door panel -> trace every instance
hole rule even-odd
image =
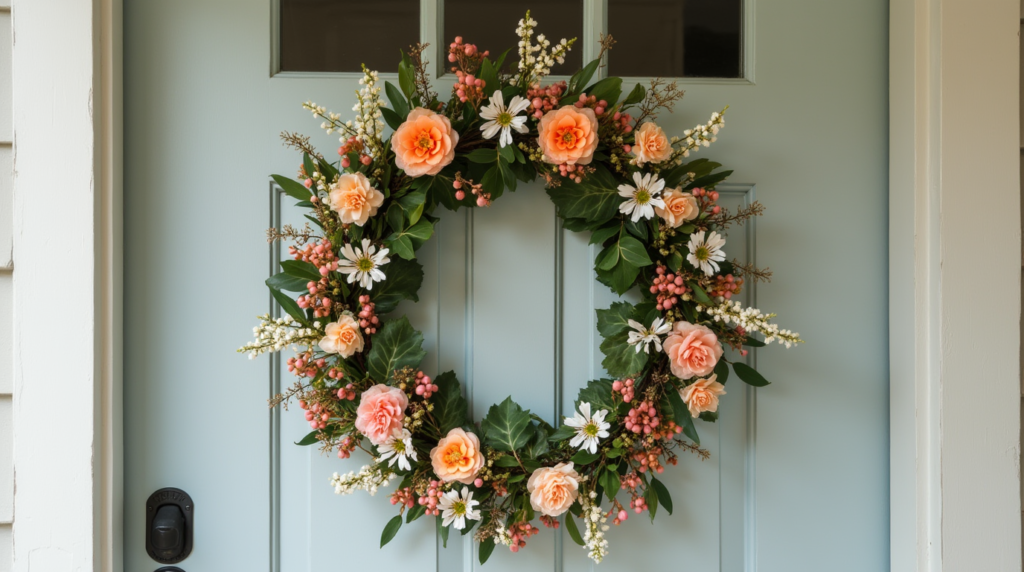
[[[386,494],[336,497],[327,482],[332,473],[359,469],[363,459],[342,460],[292,445],[309,430],[300,413],[265,410],[266,396],[293,382],[278,360],[247,360],[231,351],[248,340],[255,315],[271,309],[262,283],[281,252],[260,241],[267,225],[302,221],[288,199],[269,186],[269,173],[294,174],[299,158],[277,141],[281,130],[307,133],[328,157],[338,145],[299,104],[310,99],[344,114],[354,103],[355,80],[342,77],[270,77],[270,0],[193,0],[174,2],[125,1],[125,428],[125,570],[156,569],[143,550],[144,499],[155,489],[173,485],[189,492],[196,502],[195,552],[180,566],[186,570],[337,571],[364,564],[383,569],[466,571],[480,567],[471,546],[454,533],[443,551],[427,519],[403,527],[394,543],[379,551],[380,530],[393,513]],[[760,571],[883,570],[888,562],[888,487],[886,265],[886,2],[841,3],[788,0],[757,3],[751,26],[756,27],[756,81],[686,83],[687,96],[675,113],[658,119],[670,134],[704,121],[710,113],[728,103],[727,126],[705,155],[736,169],[721,201],[731,208],[756,199],[767,205],[767,216],[753,225],[729,229],[727,253],[775,270],[773,283],[745,288],[745,301],[780,314],[780,323],[801,332],[810,342],[798,350],[767,349],[749,357],[774,384],[756,391],[731,380],[719,424],[698,424],[709,461],[686,455],[662,476],[674,496],[675,514],[660,512],[653,528],[642,515],[608,532],[611,553],[602,568],[669,567],[687,570]],[[455,371],[465,385],[475,419],[508,394],[549,421],[571,412],[576,392],[589,379],[603,376],[594,308],[606,308],[616,297],[593,277],[594,250],[587,237],[561,230],[549,200],[539,185],[522,185],[487,209],[443,213],[436,235],[418,252],[426,274],[418,303],[399,308],[425,336],[425,372]],[[584,552],[561,531],[544,530],[519,554],[497,549],[485,569],[592,570]],[[423,1],[426,22],[436,22],[436,5]],[[511,21],[508,36],[489,48],[514,44]]]

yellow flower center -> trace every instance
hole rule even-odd
[[[497,119],[497,123],[503,127],[510,126],[513,118],[511,114],[507,112],[503,112],[498,115]]]
[[[456,448],[452,448],[445,453],[444,457],[445,463],[451,465],[459,463],[463,458],[463,456],[460,450]]]
[[[356,266],[359,271],[364,272],[368,272],[374,269],[375,265],[373,261],[368,257],[363,257],[356,262]]]
[[[583,431],[588,437],[595,437],[598,435],[599,429],[596,423],[591,422],[584,426]]]
[[[635,191],[634,195],[634,199],[636,203],[640,205],[644,205],[648,204],[651,200],[651,194],[647,189],[641,188]]]
[[[696,249],[694,254],[695,258],[696,258],[700,261],[705,261],[709,259],[710,253],[709,249],[705,246],[701,246]]]
[[[457,516],[462,516],[466,514],[466,503],[461,500],[453,501],[452,508],[453,513]]]

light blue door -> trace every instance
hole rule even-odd
[[[327,482],[332,473],[358,469],[362,459],[342,460],[292,445],[309,430],[300,412],[269,413],[265,399],[291,378],[269,359],[249,361],[233,352],[249,338],[255,315],[271,309],[263,281],[281,256],[262,240],[267,226],[302,220],[270,184],[270,173],[293,174],[299,158],[277,140],[281,130],[306,132],[328,154],[338,145],[299,104],[309,99],[343,113],[354,103],[355,79],[339,74],[272,74],[277,3],[269,0],[125,0],[125,571],[157,570],[144,549],[145,499],[162,486],[184,488],[195,500],[195,551],[179,566],[186,571],[467,570],[480,568],[470,545],[455,538],[442,550],[427,519],[403,528],[395,542],[379,551],[380,531],[392,514],[386,495],[336,497]],[[758,391],[730,384],[719,424],[698,426],[711,458],[684,457],[663,475],[675,501],[674,515],[659,514],[656,527],[640,517],[608,532],[611,554],[598,569],[793,572],[885,570],[888,566],[887,177],[887,3],[883,1],[746,0],[742,39],[744,79],[686,80],[684,102],[659,121],[671,134],[706,120],[710,112],[731,105],[719,142],[700,153],[736,169],[723,193],[730,208],[758,199],[768,211],[755,225],[730,230],[731,255],[774,270],[773,282],[746,289],[747,301],[780,314],[780,321],[810,341],[800,349],[760,351],[756,365],[774,384]],[[426,371],[455,370],[466,384],[474,415],[508,395],[549,420],[569,412],[578,387],[602,373],[594,309],[608,307],[614,296],[592,278],[593,249],[585,237],[561,230],[548,197],[535,184],[505,195],[489,209],[444,213],[436,235],[419,253],[427,273],[418,304],[400,308],[426,336]],[[485,570],[591,570],[584,552],[560,532],[543,531],[518,555],[499,548]],[[596,53],[592,39],[606,26],[613,1],[580,1],[584,57]],[[421,38],[439,45],[444,0],[421,0]],[[635,8],[656,33],[667,28],[661,13],[682,0],[636,2]],[[515,20],[507,21],[505,35],[474,40],[499,47],[513,45]],[[484,12],[515,4],[480,3]],[[542,324],[522,319],[526,315],[547,317]],[[450,78],[436,81],[443,93]]]

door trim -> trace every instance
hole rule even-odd
[[[891,566],[893,570],[989,569],[1020,570],[1019,415],[1019,368],[1017,347],[1019,342],[1020,252],[1017,60],[1018,0],[993,0],[981,6],[968,0],[890,0],[890,466]],[[15,256],[18,262],[14,294],[16,515],[14,527],[14,570],[23,572],[46,561],[67,568],[122,571],[121,296],[122,275],[121,190],[122,0],[14,0],[13,94],[15,133]],[[1014,243],[988,264],[990,303],[960,295],[978,254],[962,246],[964,226]],[[81,275],[75,306],[55,308],[46,303],[52,281],[52,222],[59,221],[63,235],[84,237],[62,245],[63,269]],[[81,346],[70,351],[78,364],[57,376],[35,364],[52,350],[48,324],[60,322]],[[951,401],[981,378],[986,403],[992,405],[980,424],[976,410]],[[1001,340],[984,346],[951,345],[980,321]],[[37,176],[53,162],[53,137],[61,141],[63,194],[53,192],[51,178]],[[963,146],[961,133],[950,131],[976,117],[985,132]],[[981,354],[983,377],[961,375],[969,357]],[[57,406],[62,412],[62,423],[40,424]],[[983,211],[972,200],[983,187],[986,205],[998,205]],[[958,225],[944,224],[943,212],[956,212]],[[40,68],[47,68],[48,82],[38,81]],[[59,45],[47,41],[56,31],[62,39]],[[52,449],[60,442],[60,454],[37,454]],[[981,175],[971,164],[985,164]]]

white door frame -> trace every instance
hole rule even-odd
[[[1018,0],[890,0],[890,453],[891,561],[893,570],[1021,570],[1019,329],[1020,325],[1020,245],[1018,125]],[[14,571],[61,570],[121,570],[121,433],[122,133],[121,0],[13,0],[13,80],[15,163],[14,410],[14,465],[16,469]]]

